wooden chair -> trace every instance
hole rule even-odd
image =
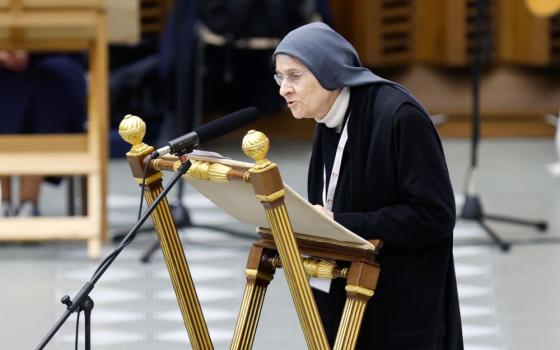
[[[88,122],[87,132],[83,134],[37,135],[0,135],[0,175],[84,175],[87,179],[87,212],[85,216],[67,217],[43,217],[24,219],[10,218],[0,219],[0,241],[47,240],[56,239],[88,241],[88,256],[99,257],[101,244],[107,234],[106,199],[107,180],[106,176],[108,115],[107,98],[107,39],[105,9],[103,0],[0,0],[0,49],[22,49],[39,52],[88,52],[89,62],[88,104],[87,108]]]

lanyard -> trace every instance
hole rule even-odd
[[[330,177],[328,189],[326,189],[326,169],[324,166],[323,177],[323,192],[322,196],[323,200],[323,206],[327,209],[332,211],[332,206],[335,192],[340,172],[341,165],[343,153],[348,137],[347,125],[350,118],[350,115],[349,115],[342,131],[337,148]]]

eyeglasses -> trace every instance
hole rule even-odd
[[[307,71],[299,71],[297,72],[292,72],[285,75],[281,74],[274,74],[274,78],[276,82],[279,86],[281,86],[285,79],[285,81],[292,85],[297,83],[300,79]]]

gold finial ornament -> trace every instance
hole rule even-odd
[[[146,132],[146,125],[144,121],[140,118],[134,115],[128,114],[123,119],[119,125],[119,135],[127,142],[132,145],[131,152],[140,152],[148,147],[147,145],[142,142]]]
[[[266,158],[269,148],[269,140],[265,134],[259,131],[253,130],[249,130],[243,139],[242,144],[242,148],[245,154],[256,162],[254,169],[261,169],[267,167],[272,163]]]

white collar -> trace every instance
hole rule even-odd
[[[327,127],[332,128],[339,132],[341,131],[342,125],[346,111],[348,107],[350,98],[350,90],[348,87],[344,87],[339,94],[335,100],[328,113],[321,119],[315,118],[316,122],[320,123],[324,123]]]

